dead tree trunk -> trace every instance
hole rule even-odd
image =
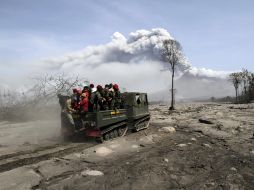
[[[182,50],[180,43],[174,40],[166,40],[164,41],[163,42],[162,59],[167,63],[169,64],[169,70],[171,70],[172,83],[171,86],[171,105],[169,108],[169,110],[173,110],[175,109],[174,102],[175,99],[174,94],[174,81],[175,71],[176,65],[180,63],[183,59]]]
[[[172,110],[176,109],[174,107],[174,97],[175,99],[174,94],[174,72],[175,74],[174,70],[174,66],[173,65],[172,72],[172,84],[171,88],[172,86],[171,91],[171,105],[169,109]]]
[[[239,89],[235,88],[236,94],[236,103],[238,103],[238,90]]]
[[[241,79],[241,73],[237,72],[239,73],[231,73],[229,76],[229,80],[232,82],[235,89],[236,95],[236,103],[238,103],[238,93],[239,85],[240,85],[242,80]]]

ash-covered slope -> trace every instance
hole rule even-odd
[[[187,72],[175,81],[176,91],[176,100],[179,101],[184,100],[182,101],[199,100],[207,100],[211,98],[212,97],[220,97],[231,96],[234,92],[232,86],[229,81],[223,78],[213,77],[203,77],[191,75],[191,74]],[[150,94],[150,101],[155,101],[160,100],[164,102],[169,102],[171,97],[171,93],[170,91],[171,87],[172,86],[168,85],[168,88],[163,90],[158,91]]]

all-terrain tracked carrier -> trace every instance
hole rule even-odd
[[[128,130],[133,131],[138,131],[143,129],[148,128],[149,124],[150,116],[148,108],[148,99],[146,93],[132,92],[127,92],[121,94],[123,102],[123,109],[108,110],[88,112],[79,114],[72,114],[73,119],[79,119],[82,123],[82,129],[78,131],[78,133],[88,137],[94,137],[101,142],[109,140],[118,137],[124,136]],[[70,119],[64,111],[62,111],[61,116],[61,130],[63,137],[67,138],[75,136],[77,133],[75,123],[70,121]]]

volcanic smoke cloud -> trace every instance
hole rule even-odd
[[[111,82],[114,82],[125,88],[129,91],[145,91],[151,94],[152,99],[157,99],[168,100],[168,90],[170,86],[170,75],[169,71],[163,71],[166,64],[161,61],[161,52],[163,41],[167,39],[174,39],[165,29],[157,28],[150,31],[146,30],[138,30],[135,32],[130,33],[128,38],[127,38],[117,31],[113,34],[109,43],[97,46],[90,46],[80,51],[71,53],[59,58],[51,59],[46,60],[46,70],[53,72],[62,72],[70,74],[78,74],[83,77],[87,78],[90,82],[103,84]],[[225,79],[227,75],[227,72],[219,72],[202,68],[203,69],[192,67],[188,62],[186,58],[179,66],[177,71],[178,75],[176,79],[176,85],[178,97],[186,98],[197,97],[230,95],[232,90]]]

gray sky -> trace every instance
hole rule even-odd
[[[104,0],[42,0],[0,0],[0,74],[2,79],[11,76],[18,77],[37,67],[36,62],[42,59],[58,57],[66,53],[78,51],[90,45],[95,45],[104,44],[110,41],[110,36],[117,31],[126,36],[131,32],[141,29],[164,28],[176,39],[182,44],[185,53],[192,65],[199,68],[202,67],[215,70],[238,70],[244,67],[254,71],[252,51],[254,28],[254,1],[250,0],[177,0],[124,0],[112,0],[108,1]]]

